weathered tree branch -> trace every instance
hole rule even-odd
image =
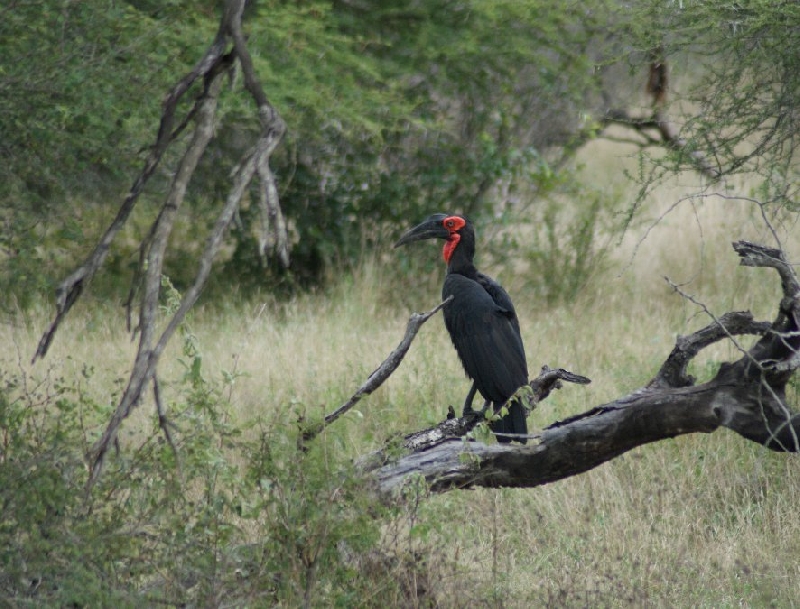
[[[195,113],[197,105],[174,131],[175,114],[179,101],[198,78],[226,68],[224,64],[228,61],[223,55],[226,43],[220,29],[212,44],[198,63],[173,88],[162,103],[162,112],[156,142],[152,147],[143,167],[122,203],[116,216],[92,252],[83,263],[56,288],[56,316],[40,339],[33,361],[45,356],[60,325],[66,315],[81,295],[86,284],[90,282],[105,260],[115,237],[125,224],[135,206],[139,196],[160,162],[167,149]]]
[[[99,473],[107,450],[114,441],[121,423],[138,403],[147,385],[154,376],[159,357],[168,339],[183,317],[176,314],[155,349],[152,345],[155,338],[159,296],[161,290],[162,270],[169,237],[189,182],[202,155],[212,137],[218,96],[222,85],[222,76],[217,74],[207,91],[196,119],[197,123],[194,135],[179,166],[165,203],[149,235],[146,258],[147,263],[143,278],[144,288],[140,305],[139,326],[140,340],[132,371],[125,391],[103,434],[93,448],[91,484]]]
[[[689,387],[695,384],[696,379],[687,372],[688,364],[702,349],[716,342],[729,336],[748,334],[755,334],[762,335],[771,328],[771,324],[767,322],[754,322],[751,312],[730,312],[724,314],[714,323],[688,336],[679,336],[673,349],[656,376],[648,387],[654,388],[661,387]]]
[[[784,291],[774,323],[754,322],[750,313],[727,313],[688,337],[679,337],[675,347],[654,378],[643,387],[630,394],[549,426],[526,445],[487,444],[444,439],[432,444],[405,446],[411,452],[387,463],[384,459],[372,459],[362,464],[362,468],[373,476],[381,493],[390,495],[411,477],[422,476],[434,492],[475,486],[494,487],[532,487],[585,472],[638,446],[688,433],[710,433],[723,426],[774,451],[800,452],[800,416],[789,409],[785,397],[786,384],[800,363],[800,282],[781,251],[741,241],[733,244],[744,266],[771,267],[778,271]],[[688,362],[704,347],[737,334],[756,334],[762,337],[735,362],[722,364],[714,378],[697,386],[686,370]],[[440,425],[457,425],[446,421]]]
[[[139,344],[127,387],[103,434],[93,448],[90,458],[91,475],[88,482],[90,488],[100,473],[105,454],[116,440],[119,426],[141,399],[149,383],[154,380],[160,355],[198,297],[210,273],[212,263],[220,247],[224,232],[231,221],[249,184],[257,175],[261,184],[260,206],[266,222],[262,223],[263,232],[261,254],[275,253],[284,265],[289,264],[286,224],[280,208],[275,180],[269,165],[271,156],[283,137],[287,127],[261,87],[248,50],[241,23],[245,0],[226,0],[216,36],[201,60],[173,88],[163,102],[158,134],[144,167],[122,204],[117,216],[87,260],[57,288],[57,312],[54,320],[42,336],[33,359],[44,357],[60,324],[104,261],[114,238],[127,220],[139,195],[170,144],[194,121],[194,131],[176,171],[170,190],[158,215],[140,246],[139,267],[134,276],[127,304],[128,328],[131,329],[131,311],[135,297],[140,297],[138,323],[133,332],[139,332]],[[230,193],[208,239],[194,280],[158,339],[156,327],[164,261],[172,228],[198,163],[214,134],[217,100],[222,88],[222,78],[237,58],[241,63],[246,89],[256,103],[262,133],[255,145],[244,157],[234,171]],[[175,115],[179,102],[201,79],[203,86],[194,105],[180,121]],[[154,389],[160,424],[169,442],[168,422],[155,385]]]
[[[322,424],[314,428],[305,427],[301,434],[301,444],[311,440],[326,427],[331,424],[348,411],[365,396],[369,395],[380,387],[399,366],[409,349],[412,342],[423,324],[452,300],[452,296],[425,313],[414,313],[409,319],[404,336],[400,343],[345,403],[329,414],[325,416]]]
[[[286,132],[286,125],[277,111],[270,103],[257,77],[241,26],[241,13],[244,7],[244,2],[238,2],[237,14],[230,21],[229,29],[233,42],[235,52],[240,61],[246,88],[257,104],[262,129],[262,133],[255,152],[257,172],[260,183],[259,207],[261,212],[261,231],[259,237],[259,253],[265,259],[270,250],[274,251],[285,267],[289,265],[289,243],[286,223],[280,207],[276,182],[270,167],[270,157]]]
[[[407,450],[415,452],[427,450],[447,440],[461,438],[470,433],[477,425],[485,420],[484,414],[477,412],[456,418],[451,406],[447,419],[431,428],[408,434],[404,439],[401,445]],[[528,400],[530,412],[553,391],[562,387],[562,381],[578,384],[590,384],[590,379],[562,369],[551,369],[545,365],[542,369],[539,376],[529,382],[530,393],[522,398]],[[534,434],[528,438],[537,438]]]

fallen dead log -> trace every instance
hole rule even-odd
[[[712,433],[723,426],[774,451],[800,452],[800,417],[786,403],[786,385],[800,363],[800,283],[782,251],[743,241],[732,244],[743,266],[774,268],[779,274],[783,293],[774,322],[756,322],[749,312],[734,312],[713,318],[712,323],[686,337],[680,337],[653,380],[626,396],[546,427],[541,433],[531,435],[527,445],[483,443],[464,439],[477,422],[455,416],[431,429],[407,435],[400,445],[371,455],[360,464],[363,471],[373,478],[381,494],[391,494],[412,479],[424,479],[433,492],[472,487],[533,487],[583,473],[636,447],[689,433]],[[705,347],[724,338],[738,343],[736,337],[749,334],[760,336],[751,349],[740,348],[741,358],[722,364],[713,379],[699,385],[687,372],[688,363]],[[536,396],[536,379],[531,383],[536,400],[543,399],[555,385]],[[557,382],[557,375],[548,377]]]

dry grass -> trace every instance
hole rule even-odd
[[[422,543],[451,559],[437,566],[437,600],[444,606],[470,606],[669,607],[797,606],[800,595],[800,527],[792,509],[800,503],[799,464],[795,457],[771,454],[723,430],[709,436],[691,436],[643,447],[582,476],[532,490],[456,492],[428,499],[418,517],[431,530]],[[571,369],[594,379],[588,388],[568,387],[550,398],[531,418],[533,428],[621,395],[647,382],[672,347],[675,336],[709,323],[700,309],[675,294],[661,278],[666,275],[715,311],[751,309],[760,318],[772,319],[779,292],[776,277],[766,271],[739,268],[729,243],[736,238],[767,239],[768,235],[753,204],[714,198],[678,202],[698,185],[676,181],[656,191],[643,212],[643,220],[612,251],[613,271],[596,279],[574,303],[548,309],[513,288],[518,282],[497,272],[512,293],[520,313],[531,371],[544,363]],[[230,389],[231,417],[244,422],[259,414],[292,428],[298,412],[317,417],[341,404],[400,340],[409,311],[385,304],[415,299],[395,292],[384,266],[368,263],[355,278],[323,295],[311,295],[281,306],[273,303],[195,311],[189,323],[201,348],[206,375],[220,377],[223,370],[237,374]],[[353,457],[376,448],[391,433],[416,429],[441,419],[448,404],[460,405],[468,387],[440,320],[434,319],[423,328],[404,363],[388,383],[333,428],[342,451]],[[86,302],[64,326],[45,365],[67,378],[78,375],[84,363],[96,368],[90,390],[101,403],[112,401],[135,351],[123,329],[119,310]],[[26,318],[0,326],[0,343],[17,347],[4,352],[1,365],[26,367],[47,314],[36,310]],[[619,174],[619,165],[632,162],[621,148],[593,143],[585,158],[602,159],[588,169],[598,176]],[[162,362],[161,375],[169,399],[179,399],[169,389],[183,374],[177,341]],[[719,345],[698,359],[696,373],[710,375],[715,362],[737,355],[732,345]],[[146,402],[127,424],[129,430],[150,423],[153,407]],[[414,302],[412,308],[423,311],[437,302],[438,289]],[[789,229],[781,232],[791,253],[798,256],[800,245]]]
[[[771,454],[726,431],[707,436],[691,436],[640,448],[583,476],[530,491],[465,493],[455,510],[468,524],[447,538],[487,587],[497,586],[509,606],[668,607],[796,606],[800,593],[800,569],[793,557],[799,545],[790,507],[800,496],[796,481],[800,466],[795,457]],[[676,333],[686,333],[709,322],[701,308],[680,298],[663,279],[664,274],[715,312],[749,309],[762,319],[772,319],[780,294],[777,278],[766,271],[740,268],[729,242],[741,238],[772,242],[757,207],[742,201],[685,198],[703,189],[676,181],[660,189],[643,210],[647,219],[614,250],[615,272],[594,283],[574,305],[541,311],[532,302],[519,306],[532,370],[541,362],[567,367],[594,378],[594,383],[585,389],[567,388],[546,402],[531,419],[540,425],[622,394],[644,383],[671,349]],[[704,352],[695,364],[695,374],[708,377],[719,361],[736,357],[736,347],[724,343]],[[799,241],[788,226],[778,230],[788,250],[796,255]],[[585,152],[595,159],[610,159],[609,148]],[[456,588],[466,606],[473,592]],[[492,574],[493,550],[498,552],[498,573]],[[609,168],[593,166],[592,171],[609,175]]]

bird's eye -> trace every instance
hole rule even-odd
[[[447,228],[453,228],[454,226],[454,221],[452,220],[448,220],[445,224]]]

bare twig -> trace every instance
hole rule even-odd
[[[180,465],[179,456],[180,456],[170,430],[174,425],[169,419],[167,415],[161,399],[158,377],[154,375],[153,382],[153,386],[154,400],[156,404],[159,426],[167,442],[171,448],[176,458],[176,464]]]
[[[705,314],[713,320],[713,324],[692,335],[690,343],[702,344],[694,353],[692,357],[704,347],[724,337],[729,338],[737,350],[747,356],[747,350],[735,339],[734,334],[760,333],[758,332],[749,332],[747,324],[739,326],[739,322],[746,321],[736,316],[741,315],[753,317],[748,313],[727,313],[722,317],[727,317],[727,319],[718,318],[705,304],[686,292],[678,285],[671,281],[668,277],[664,277],[665,281],[682,297],[701,308]],[[765,332],[772,326],[768,323]],[[718,332],[723,334],[717,338]],[[701,343],[707,340],[705,344]]]
[[[380,387],[399,366],[419,330],[423,324],[451,301],[453,297],[451,296],[426,313],[413,313],[409,319],[404,336],[400,343],[345,403],[324,418],[324,426],[330,425],[354,406],[363,397],[370,394]]]
[[[621,141],[642,147],[665,146],[685,155],[693,167],[702,174],[716,181],[723,175],[720,168],[711,163],[703,153],[690,149],[688,141],[681,137],[677,128],[662,109],[658,109],[650,116],[634,116],[622,109],[614,109],[606,112],[602,120],[603,129],[612,125],[617,125],[636,131],[644,140],[639,142],[625,138]],[[618,140],[623,139],[603,134],[604,138]],[[652,136],[649,131],[654,131],[658,133],[659,137]]]

